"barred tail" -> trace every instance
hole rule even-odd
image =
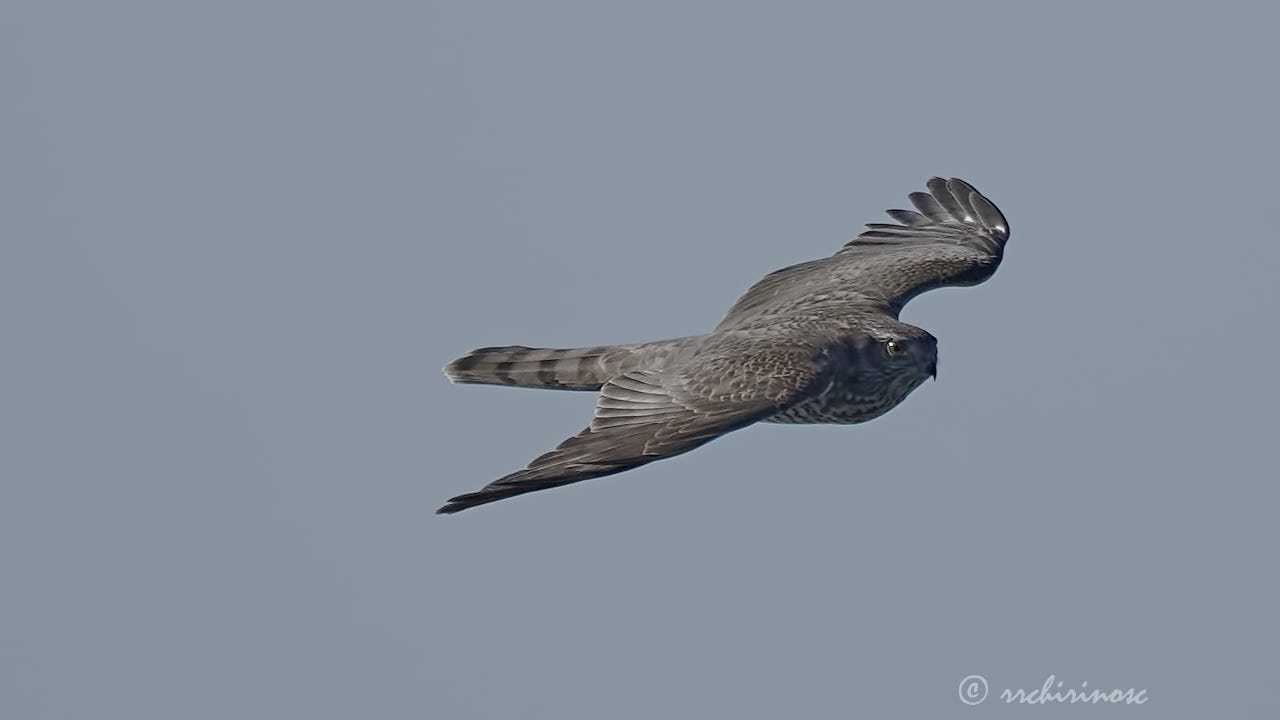
[[[471,384],[493,384],[568,390],[599,390],[609,377],[619,374],[635,346],[605,346],[588,348],[562,349],[531,348],[522,346],[480,348],[448,364],[443,370],[453,382]]]
[[[446,365],[444,371],[453,382],[467,384],[490,384],[552,389],[597,391],[610,378],[638,369],[661,369],[677,358],[696,349],[705,336],[691,336],[682,338],[645,343],[569,349],[554,349],[513,346],[480,348]]]

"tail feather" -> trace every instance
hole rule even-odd
[[[533,348],[522,346],[511,346],[480,348],[446,365],[444,371],[453,382],[464,384],[488,384],[568,390],[599,390],[609,379],[633,370],[662,368],[696,350],[707,336],[689,336],[680,338],[643,343],[567,349]]]
[[[453,382],[467,384],[492,384],[567,390],[599,390],[606,380],[621,371],[635,346],[605,346],[586,348],[564,349],[533,348],[522,346],[503,346],[477,349],[445,366],[444,371]]]

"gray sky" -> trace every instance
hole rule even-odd
[[[0,714],[7,718],[510,718],[1086,716],[1275,717],[1277,504],[1277,232],[1277,10],[1262,3],[855,3],[339,3],[235,1],[216,3],[10,3],[0,24],[0,85],[4,94],[0,306],[5,351],[0,389]],[[903,317],[940,338],[940,375],[886,417],[858,427],[750,427],[673,461],[448,517],[430,514],[444,500],[514,470],[586,424],[591,395],[449,385],[438,368],[474,346],[500,344],[573,346],[674,337],[708,330],[746,286],[776,267],[829,254],[934,174],[963,176],[1002,207],[1014,231],[1002,269],[987,285],[934,292],[911,302]],[[1147,689],[1141,708],[1004,707],[999,690],[1039,688],[1051,673],[1070,687]],[[959,702],[961,678],[985,675],[992,695],[975,711]]]

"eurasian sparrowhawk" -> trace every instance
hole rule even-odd
[[[934,178],[927,182],[928,191],[909,195],[916,210],[888,210],[896,224],[875,223],[832,256],[780,269],[764,277],[742,296],[713,331],[701,335],[636,344],[573,349],[543,349],[518,346],[480,348],[443,368],[453,382],[599,391],[594,417],[587,428],[521,469],[470,493],[454,497],[436,512],[449,513],[521,494],[616,473],[694,449],[723,434],[757,422],[802,423],[859,423],[891,410],[928,377],[936,376],[937,340],[928,332],[897,320],[904,303],[921,292],[944,286],[979,284],[991,276],[1001,261],[1010,228],[997,207],[963,180]]]

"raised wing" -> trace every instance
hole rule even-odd
[[[762,349],[738,355],[732,349],[708,355],[696,365],[679,370],[627,372],[604,383],[592,422],[586,429],[530,463],[525,469],[512,473],[475,492],[452,497],[437,513],[451,513],[513,496],[608,475],[692,450],[722,435],[768,417],[801,399],[830,372],[821,348],[791,346]]]
[[[753,324],[769,324],[774,316],[802,317],[815,312],[864,308],[897,314],[909,299],[927,290],[950,285],[973,285],[988,279],[1000,263],[1010,226],[995,205],[963,180],[934,178],[927,182],[929,193],[917,192],[909,196],[917,210],[890,210],[886,212],[900,224],[875,223],[833,256],[784,268],[765,276],[735,303],[717,329]]]
[[[948,180],[936,177],[927,182],[929,193],[917,192],[908,196],[918,211],[888,210],[888,214],[901,224],[874,223],[836,254],[839,276],[851,278],[869,295],[885,301],[895,314],[914,296],[937,287],[978,284],[990,277],[999,265],[1009,234],[1009,224],[996,206],[965,181],[955,178]]]

